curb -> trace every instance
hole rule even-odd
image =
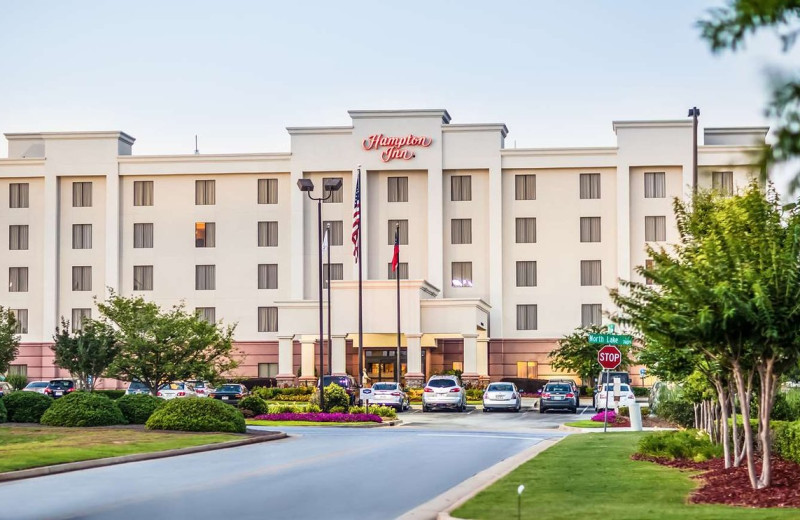
[[[457,520],[450,513],[467,501],[521,465],[562,440],[563,438],[543,440],[535,445],[500,462],[476,474],[438,496],[400,516],[397,520],[421,520],[426,519],[449,520]]]
[[[396,419],[395,420],[387,421],[381,423],[365,424],[361,425],[344,423],[311,423],[307,425],[297,426],[283,426],[279,425],[273,426],[268,426],[253,424],[247,424],[248,427],[258,428],[269,427],[279,429],[283,427],[305,427],[328,428],[336,427],[353,428],[379,428],[389,426],[397,426],[403,424],[402,420]]]
[[[0,474],[0,483],[82,470],[109,466],[133,462],[158,459],[243,446],[287,438],[287,434],[280,432],[270,432],[256,435],[244,439],[212,444],[147,453],[143,453],[68,463],[8,472]]]

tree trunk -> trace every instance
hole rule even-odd
[[[728,422],[728,398],[727,391],[722,381],[715,380],[714,385],[717,391],[721,414],[721,438],[723,447],[724,467],[727,469],[731,467],[731,461],[730,444]]]
[[[700,429],[699,412],[698,407],[699,409],[699,405],[697,403],[693,403],[694,419],[694,428],[696,429]]]
[[[756,474],[752,429],[749,421],[750,411],[750,395],[752,391],[753,369],[749,370],[745,378],[745,373],[738,360],[733,362],[733,372],[736,382],[743,416],[744,448],[748,472],[748,476],[753,489],[758,489],[758,478]]]
[[[759,434],[761,443],[762,457],[762,463],[761,474],[758,481],[758,489],[767,488],[771,482],[771,454],[772,440],[769,425],[771,412],[774,405],[774,396],[777,388],[778,380],[774,373],[774,358],[770,358],[763,362],[758,363],[757,368],[761,382],[759,405]]]
[[[737,423],[738,419],[737,416],[735,400],[735,391],[733,387],[733,383],[729,383],[729,387],[728,389],[732,415],[732,428],[733,450],[733,458],[732,463],[733,467],[737,467],[741,466],[742,456],[739,451],[739,435]]]

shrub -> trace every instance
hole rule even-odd
[[[268,388],[260,386],[251,389],[251,394],[266,400],[280,399],[303,401],[309,400],[306,396],[310,396],[315,392],[315,388],[311,387]],[[278,396],[290,396],[296,399],[287,399],[283,397],[278,398]]]
[[[38,423],[45,412],[53,403],[53,399],[48,396],[34,392],[26,392],[18,391],[5,396],[2,398],[6,409],[9,421],[19,423]]]
[[[349,410],[350,399],[345,389],[334,383],[330,383],[325,389],[325,405],[323,411],[330,412],[332,408],[342,408],[346,414],[348,408]],[[319,397],[319,393],[318,391],[311,395],[310,403],[317,406],[320,406]]]
[[[339,414],[344,414],[348,413],[348,410],[341,406],[334,406],[329,408],[328,413]]]
[[[650,389],[646,387],[639,387],[631,386],[633,392],[635,397],[648,397],[650,393]]]
[[[790,421],[796,421],[800,420],[800,390],[791,390],[785,393],[781,392],[776,393],[774,407],[771,413],[771,419],[775,420]]]
[[[116,400],[126,395],[126,391],[122,389],[111,389],[107,390],[95,390],[94,392],[95,394],[104,395],[113,400]]]
[[[246,429],[244,417],[238,409],[219,400],[206,398],[181,398],[168,401],[154,412],[146,422],[146,428],[150,430],[169,430],[207,432],[221,432],[244,433]]]
[[[356,422],[382,422],[381,417],[374,414],[327,413],[282,413],[280,414],[267,414],[254,417],[256,420],[279,421],[298,421],[321,422],[339,423]]]
[[[273,401],[300,402],[307,402],[311,400],[311,395],[305,394],[296,394],[292,395],[286,394],[276,394],[272,399]]]
[[[118,406],[129,423],[134,424],[145,424],[154,411],[165,403],[164,399],[147,394],[133,394],[131,395],[125,395],[116,400]]]
[[[395,409],[387,406],[369,406],[369,412],[378,415],[383,418],[387,418],[394,419],[398,416]]]
[[[722,454],[722,445],[713,445],[705,433],[695,430],[676,431],[660,432],[643,437],[639,442],[637,452],[643,455],[654,457],[663,457],[671,460],[680,459],[701,462],[713,458],[719,458]]]
[[[693,426],[694,422],[694,410],[692,404],[688,401],[677,399],[671,399],[658,402],[654,413],[659,417],[667,421],[686,428]]]
[[[52,426],[72,427],[105,426],[127,423],[125,417],[115,402],[103,395],[85,392],[72,392],[54,402],[41,417],[41,424]]]
[[[240,400],[238,404],[239,408],[243,410],[247,410],[251,411],[255,415],[259,415],[267,413],[268,409],[268,405],[262,398],[251,395]]]
[[[773,425],[773,447],[774,453],[784,459],[800,463],[800,421],[796,421],[791,423],[785,423]]]
[[[483,389],[475,388],[471,388],[466,390],[467,399],[470,400],[477,401],[482,400],[482,398],[484,391]]]
[[[296,405],[286,404],[280,404],[276,405],[269,405],[267,413],[273,414],[278,413],[302,413],[306,411],[304,408]],[[318,405],[315,409],[319,410]],[[255,415],[260,415],[259,413]]]
[[[19,374],[13,374],[8,376],[7,376],[6,380],[13,389],[17,391],[22,390],[26,386],[28,382],[27,380],[27,376]]]
[[[318,405],[309,404],[305,409],[306,412],[311,413],[321,413],[321,409]]]
[[[7,420],[7,411],[4,405],[2,400],[0,400],[0,423],[5,423]]]

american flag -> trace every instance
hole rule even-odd
[[[359,260],[359,240],[360,218],[360,169],[357,179],[355,193],[353,215],[353,223],[352,240],[354,247],[353,252],[354,260],[357,264]]]

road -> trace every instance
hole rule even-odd
[[[168,519],[217,520],[221,518],[250,519],[392,519],[431,499],[486,468],[545,439],[565,435],[553,428],[553,424],[575,419],[574,414],[504,413],[483,413],[474,410],[470,413],[422,412],[414,411],[401,414],[405,426],[364,429],[329,427],[285,428],[289,439],[224,450],[113,466],[0,484],[0,519]]]

